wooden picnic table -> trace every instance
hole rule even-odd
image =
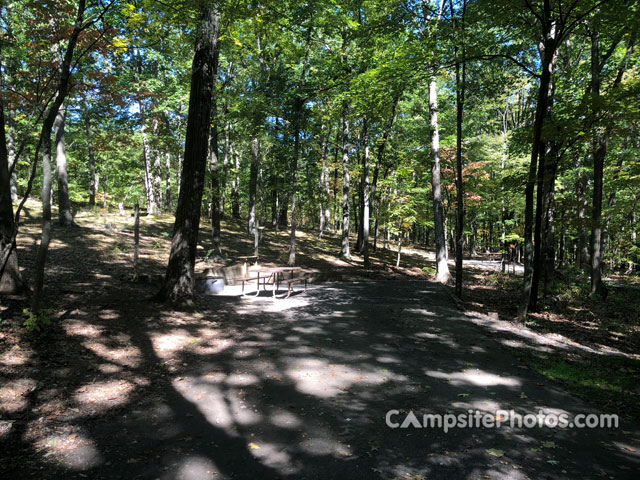
[[[245,282],[256,281],[256,291],[255,296],[259,296],[261,283],[262,281],[263,291],[266,291],[267,285],[272,285],[272,293],[274,298],[280,283],[288,283],[288,289],[286,299],[291,295],[293,283],[297,281],[304,281],[306,291],[308,277],[305,276],[301,277],[295,277],[295,273],[302,271],[301,267],[260,267],[251,271],[257,276],[249,276],[242,278],[242,293],[244,296]],[[288,272],[289,278],[284,278]]]

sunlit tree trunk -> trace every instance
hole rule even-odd
[[[92,133],[90,119],[86,103],[83,100],[82,105],[82,113],[84,122],[87,144],[89,160],[89,205],[94,207],[97,187],[96,178],[96,167]]]
[[[252,140],[251,145],[251,156],[250,173],[248,215],[248,232],[250,235],[254,235],[254,230],[256,226],[256,205],[257,197],[258,177],[260,158],[260,143],[259,139],[256,135]]]
[[[71,212],[69,194],[66,153],[65,142],[65,121],[66,113],[63,105],[61,105],[54,122],[54,126],[56,150],[56,164],[58,191],[58,221],[61,226],[70,226],[74,225],[74,221]]]
[[[451,275],[448,267],[444,224],[444,220],[441,187],[441,177],[438,114],[437,89],[435,80],[431,80],[429,86],[429,102],[431,141],[432,171],[432,192],[433,200],[436,262],[436,281],[447,285],[451,280]]]
[[[60,70],[60,75],[54,98],[49,107],[43,121],[38,144],[42,157],[42,231],[41,240],[37,250],[34,268],[34,289],[32,299],[32,312],[36,314],[40,313],[43,297],[45,271],[48,249],[51,237],[51,192],[52,180],[51,161],[52,145],[51,136],[54,122],[60,108],[64,101],[69,89],[71,74],[71,65],[75,48],[80,34],[85,27],[83,23],[86,4],[85,0],[79,0],[74,28],[69,39]]]
[[[349,223],[350,219],[349,202],[350,184],[349,161],[349,147],[348,143],[349,139],[349,131],[348,108],[345,102],[343,106],[342,119],[343,117],[342,146],[342,158],[343,180],[342,213],[342,236],[340,257],[350,258],[349,239]]]

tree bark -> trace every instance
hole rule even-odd
[[[357,227],[357,234],[356,249],[359,253],[363,253],[364,218],[365,202],[365,197],[369,197],[369,184],[368,137],[368,119],[365,114],[362,120],[361,136],[360,141],[361,162],[362,168],[358,191],[358,204],[355,204],[354,202],[354,209],[358,205],[358,212],[356,223]],[[368,211],[366,215],[370,215]],[[368,157],[365,159],[365,155]],[[365,193],[365,189],[368,191]]]
[[[292,178],[291,211],[291,221],[288,266],[294,266],[296,261],[296,251],[297,205],[298,171],[298,161],[300,145],[300,134],[302,111],[305,101],[301,98],[296,98],[294,108],[294,142],[292,166]]]
[[[348,146],[349,133],[348,106],[344,103],[342,115],[343,119],[342,144],[342,158],[343,180],[342,213],[342,235],[340,256],[346,258],[350,258],[349,239],[349,223],[350,219],[349,204],[350,183],[349,162],[349,144]]]
[[[259,138],[256,136],[252,139],[251,148],[250,180],[249,187],[249,198],[248,221],[248,233],[253,236],[256,226],[256,207],[257,195],[258,177],[260,158],[260,143]]]
[[[533,129],[533,138],[531,152],[530,165],[525,192],[524,262],[524,275],[522,296],[517,315],[519,320],[524,321],[528,312],[532,289],[534,261],[533,230],[534,224],[534,192],[537,176],[538,157],[541,149],[542,130],[548,107],[549,91],[551,80],[551,67],[557,47],[555,25],[551,20],[544,23],[543,34],[544,40],[541,67],[541,73]],[[550,8],[547,1],[545,4],[546,17],[550,19]]]
[[[194,271],[202,200],[211,126],[211,114],[215,83],[217,76],[215,61],[219,32],[219,13],[214,5],[209,4],[202,10],[192,65],[191,84],[183,166],[181,178],[181,185],[177,208],[170,256],[163,284],[156,298],[160,300],[168,300],[174,303],[191,303],[194,289]]]
[[[576,152],[574,159],[574,165],[577,173],[577,177],[575,185],[577,202],[578,228],[578,241],[576,259],[578,267],[583,268],[590,264],[590,258],[588,238],[587,233],[588,231],[586,219],[586,215],[588,204],[586,194],[588,186],[588,176],[584,173],[580,158],[580,152]]]
[[[52,148],[51,135],[55,119],[62,104],[69,90],[71,74],[71,65],[78,38],[84,27],[83,23],[86,4],[85,0],[79,0],[74,28],[69,39],[60,70],[60,76],[54,98],[44,118],[38,144],[42,157],[43,164],[42,199],[43,204],[42,221],[42,234],[40,243],[37,250],[34,268],[34,290],[32,298],[32,313],[36,314],[40,312],[43,294],[46,262],[51,235],[51,185],[52,181],[51,162],[51,152]]]
[[[54,126],[56,149],[56,165],[58,189],[58,221],[60,225],[66,227],[75,225],[71,212],[69,195],[67,165],[65,143],[65,107],[61,105],[54,122]]]
[[[466,0],[463,0],[462,9],[461,24],[460,28],[462,41],[462,61],[460,61],[458,54],[458,46],[455,47],[456,69],[456,182],[456,222],[455,235],[456,271],[455,290],[458,297],[462,296],[463,272],[463,241],[464,219],[464,202],[462,160],[462,127],[464,104],[465,100],[466,68],[464,33],[464,26],[466,6]],[[453,1],[451,7],[453,16]]]
[[[1,272],[0,276],[0,293],[8,294],[19,293],[25,286],[19,268],[14,233],[15,221],[13,212],[11,182],[9,172],[9,159],[5,129],[5,118],[2,98],[0,95],[0,263]],[[2,71],[0,66],[0,76]]]
[[[451,282],[451,275],[448,267],[445,235],[444,226],[444,219],[442,197],[439,137],[438,114],[437,91],[436,81],[432,79],[429,85],[429,106],[431,138],[432,176],[432,193],[433,199],[436,265],[436,281],[446,285]]]
[[[370,151],[368,133],[363,134],[364,153],[363,160],[362,185],[362,207],[360,223],[361,227],[361,251],[364,257],[364,267],[369,268],[369,244],[370,222],[370,182],[369,178],[370,158]]]
[[[95,206],[95,200],[97,187],[96,178],[96,166],[91,127],[88,109],[86,102],[82,102],[83,115],[89,159],[89,206]]]

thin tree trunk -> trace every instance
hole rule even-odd
[[[342,213],[342,236],[340,257],[350,258],[349,239],[349,223],[350,219],[349,204],[350,183],[348,142],[349,140],[349,131],[348,108],[346,102],[343,106],[343,110],[342,114],[343,120],[342,145],[342,158],[343,180]]]
[[[95,206],[95,200],[97,187],[96,178],[96,166],[91,127],[88,109],[86,102],[82,102],[83,115],[89,159],[89,206]]]
[[[326,138],[323,142],[322,149],[322,157],[320,187],[321,194],[320,209],[320,228],[319,237],[321,238],[325,230],[330,228],[330,187],[329,172],[327,164],[329,139],[331,134],[331,128],[330,128]]]
[[[362,182],[362,192],[363,198],[362,203],[363,207],[360,222],[361,225],[362,239],[361,251],[364,257],[364,267],[369,268],[369,243],[370,221],[370,182],[369,178],[370,156],[370,151],[368,134],[363,135],[364,151],[363,163]]]
[[[6,133],[8,156],[8,166],[11,173],[10,178],[10,184],[11,200],[16,203],[18,199],[17,184],[17,167],[16,160],[15,137],[14,128],[12,128],[14,115],[10,114],[7,124],[8,128]]]
[[[457,126],[456,135],[456,224],[455,233],[456,239],[455,243],[456,247],[456,272],[455,291],[459,298],[462,294],[463,254],[464,205],[464,199],[462,171],[462,125],[465,96],[466,68],[464,33],[464,27],[466,4],[466,0],[463,0],[461,21],[462,41],[462,61],[460,62],[458,55],[458,47],[455,48],[456,66],[456,124]],[[451,3],[452,13],[453,15],[453,3]]]
[[[437,92],[436,81],[432,79],[429,85],[429,102],[431,141],[432,171],[432,193],[433,199],[436,265],[436,281],[447,285],[451,280],[451,275],[448,267],[444,223],[444,219],[441,186],[441,177],[439,137],[438,115]]]
[[[60,77],[54,98],[44,118],[39,139],[39,150],[42,155],[43,166],[42,197],[43,206],[42,219],[42,236],[36,255],[34,267],[34,290],[32,298],[32,313],[37,315],[40,311],[43,298],[45,270],[46,262],[51,235],[51,187],[52,183],[51,160],[51,154],[52,148],[51,135],[55,119],[69,89],[71,73],[71,65],[76,44],[79,36],[85,27],[83,23],[86,4],[85,0],[79,0],[75,25],[67,46],[60,70]]]
[[[150,215],[156,215],[158,211],[157,199],[155,195],[153,170],[152,159],[151,161],[152,152],[149,143],[144,117],[141,118],[141,131],[143,147],[144,172],[145,176],[145,186],[147,201],[147,213]],[[140,101],[139,106],[142,117],[143,114],[143,107]]]
[[[533,230],[534,224],[534,192],[537,176],[538,157],[541,149],[542,129],[548,108],[549,88],[551,81],[551,67],[557,47],[556,39],[555,24],[547,21],[543,34],[544,42],[541,66],[541,74],[533,128],[533,137],[529,172],[525,192],[524,262],[524,276],[522,296],[518,311],[518,319],[524,321],[528,312],[532,289],[534,261]],[[549,6],[546,13],[547,17],[550,17]]]
[[[215,57],[218,46],[219,24],[219,15],[215,6],[208,4],[202,12],[193,58],[188,119],[186,132],[183,168],[170,256],[165,277],[160,291],[155,298],[159,300],[169,300],[174,303],[191,303],[195,283],[194,272],[203,191],[209,144],[212,105],[217,72],[215,66]]]
[[[63,105],[61,105],[54,122],[54,126],[56,149],[56,164],[58,188],[58,214],[59,224],[66,227],[75,225],[71,212],[69,195],[67,165],[65,143],[65,110]]]
[[[361,173],[358,191],[358,204],[354,203],[354,211],[357,205],[358,205],[357,213],[358,212],[356,223],[357,227],[357,234],[356,249],[359,253],[363,253],[364,216],[365,204],[365,187],[368,190],[369,186],[365,186],[365,177],[368,185],[368,157],[366,160],[364,155],[368,153],[368,120],[365,114],[363,118],[361,131],[360,146],[362,171]],[[366,196],[368,197],[369,193],[367,191]],[[365,160],[367,165],[365,169]]]
[[[586,193],[588,185],[588,176],[584,173],[580,158],[580,152],[576,152],[574,159],[574,164],[577,174],[576,184],[575,185],[577,201],[578,227],[578,242],[576,260],[578,267],[583,268],[590,264],[590,259],[589,246],[587,232],[586,212],[588,207],[588,202],[586,197]]]
[[[236,219],[240,219],[239,185],[240,181],[239,179],[240,161],[239,156],[231,144],[230,146],[230,155],[234,164],[233,172],[232,177],[232,189],[231,193],[232,201],[232,216]]]
[[[221,187],[221,171],[219,157],[218,119],[217,102],[215,91],[213,91],[211,101],[211,123],[209,151],[211,166],[211,214],[212,236],[212,243],[214,254],[216,260],[220,259],[222,254],[221,247],[221,226],[222,210]],[[220,43],[216,40],[215,42],[211,68],[215,71],[216,78],[219,64]]]
[[[260,143],[257,136],[252,139],[251,146],[250,182],[249,187],[249,199],[248,222],[248,233],[253,236],[256,226],[256,207],[257,193],[258,175],[260,159]]]
[[[170,211],[172,206],[171,177],[171,153],[167,150],[165,154],[165,167],[166,171],[165,184],[165,200],[164,205],[166,211]]]
[[[296,238],[297,218],[296,218],[298,178],[298,162],[300,143],[300,124],[304,102],[302,98],[297,98],[295,101],[294,113],[295,117],[294,122],[294,142],[292,168],[292,183],[291,206],[291,221],[288,266],[294,266],[296,261]]]

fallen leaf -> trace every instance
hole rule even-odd
[[[486,449],[485,452],[491,456],[500,457],[504,456],[504,451],[496,449]]]

